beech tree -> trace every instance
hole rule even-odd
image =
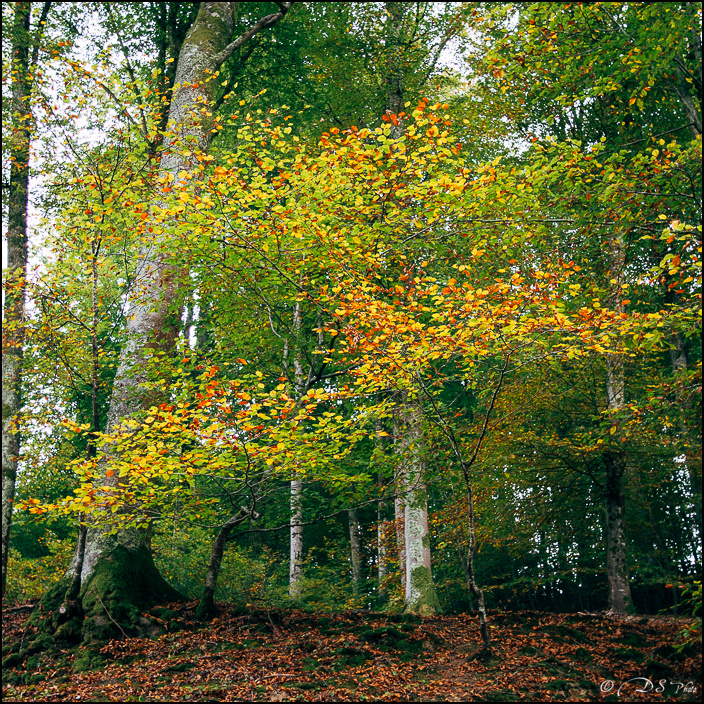
[[[156,600],[180,598],[163,579],[154,566],[149,546],[149,529],[133,528],[111,533],[104,520],[90,523],[84,541],[80,540],[70,573],[80,576],[80,590],[61,582],[54,586],[42,603],[55,627],[66,624],[58,633],[79,630],[86,641],[101,640],[115,628],[115,619],[136,626],[137,606]],[[280,3],[278,12],[263,17],[233,42],[234,3],[201,3],[198,13],[182,44],[177,62],[174,90],[170,100],[167,128],[169,140],[160,158],[159,177],[167,190],[198,176],[200,162],[190,154],[206,155],[213,136],[217,131],[211,110],[218,70],[235,50],[259,32],[277,23],[287,12],[292,3]],[[168,224],[158,223],[158,212],[167,205],[165,199],[151,201],[146,217],[153,225],[145,224],[144,233],[151,233],[142,248],[128,322],[127,341],[122,347],[109,408],[106,431],[110,433],[124,425],[135,412],[145,407],[145,398],[140,386],[146,379],[146,368],[151,357],[171,353],[178,330],[177,309],[182,292],[180,284],[181,273],[168,263],[165,253],[168,242]],[[101,479],[107,487],[115,484],[118,476],[109,474]]]

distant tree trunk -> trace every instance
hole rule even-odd
[[[606,454],[603,458],[605,467],[604,490],[606,525],[606,557],[608,588],[608,609],[616,614],[622,615],[633,611],[628,576],[626,550],[623,484],[627,466],[625,457],[621,451]],[[616,414],[625,407],[625,372],[622,355],[617,354],[606,354],[606,382],[607,406],[609,411]],[[621,285],[625,264],[626,246],[622,231],[616,231],[610,244],[610,261],[609,278],[612,282],[611,303],[614,310],[619,313],[624,311],[623,297]]]
[[[202,2],[195,20],[181,46],[168,118],[168,129],[179,144],[176,149],[166,151],[160,161],[160,175],[179,183],[198,176],[200,163],[196,155],[207,152],[213,135],[214,121],[211,112],[203,108],[213,103],[216,82],[212,80],[213,75],[232,52],[261,30],[279,22],[291,3],[280,3],[281,11],[261,19],[236,40],[231,42],[234,24],[234,2]],[[82,562],[80,599],[85,618],[82,625],[82,639],[88,642],[100,642],[126,631],[139,632],[142,625],[141,611],[152,603],[182,598],[160,575],[152,559],[150,529],[118,529],[114,534],[105,534],[111,527],[101,520],[89,523]],[[178,333],[179,321],[180,272],[169,262],[167,237],[155,233],[154,238],[141,252],[134,289],[138,293],[133,300],[127,327],[127,341],[122,348],[109,408],[106,432],[117,431],[133,413],[161,401],[153,396],[146,398],[141,388],[150,356],[158,352],[171,353]],[[53,611],[67,589],[63,580],[52,588],[42,601],[42,610]],[[101,485],[116,485],[118,471],[100,478]]]
[[[386,59],[388,63],[388,71],[386,75],[387,91],[387,110],[396,116],[404,110],[403,85],[403,70],[401,65],[403,53],[403,49],[401,36],[405,11],[407,10],[403,3],[395,2],[386,2],[385,6],[388,16],[386,27]],[[402,136],[403,132],[402,122],[391,126],[391,138],[396,139]]]
[[[352,580],[355,593],[359,593],[362,579],[361,562],[360,528],[357,510],[353,508],[348,510],[348,516],[350,540],[352,575]]]
[[[633,608],[627,573],[624,510],[623,481],[624,465],[619,457],[605,455],[604,460],[606,466],[605,477],[606,548],[607,561],[608,597],[608,609],[615,614],[622,615],[632,612]]]
[[[679,98],[690,121],[689,128],[691,136],[695,139],[702,134],[701,103],[701,67],[702,63],[701,42],[701,21],[698,16],[701,12],[701,3],[685,2],[682,10],[691,17],[689,25],[691,33],[688,41],[684,45],[688,49],[690,61],[674,61],[670,66],[670,76],[668,80],[672,89]],[[689,73],[685,67],[687,64],[695,66],[694,74]],[[693,96],[699,93],[699,108]]]
[[[406,488],[404,463],[399,456],[399,450],[401,446],[403,428],[398,407],[394,410],[393,423],[393,434],[395,450],[397,456],[394,477],[395,496],[394,503],[394,524],[396,539],[396,547],[399,566],[401,589],[405,599],[406,587],[406,549],[405,526],[405,492]]]
[[[377,571],[378,593],[380,595],[384,593],[384,582],[387,572],[387,557],[385,536],[387,522],[385,518],[385,508],[384,501],[380,499],[377,504]],[[376,449],[379,456],[383,456],[383,427],[381,419],[375,419],[375,437]],[[380,497],[382,496],[383,486],[383,473],[379,468],[377,479],[377,486]]]
[[[432,578],[427,509],[427,493],[424,481],[424,466],[421,447],[422,437],[422,411],[420,407],[413,405],[407,399],[402,411],[404,431],[401,448],[405,469],[404,473],[406,494],[405,503],[405,541],[406,551],[405,610],[410,613],[416,613],[426,616],[439,612],[440,608]]]
[[[695,526],[702,526],[702,476],[701,443],[696,436],[696,430],[688,426],[684,415],[685,409],[683,394],[678,393],[678,402],[680,406],[680,433],[684,446],[684,453],[692,492],[695,517],[694,522]],[[670,357],[672,372],[675,376],[688,369],[688,359],[686,342],[679,331],[674,331],[672,337],[672,345],[670,351]],[[669,306],[675,307],[677,300],[677,294],[666,276],[664,280],[665,298]]]
[[[386,531],[387,521],[384,520],[384,511],[383,502],[380,501],[377,509],[377,572],[378,588],[380,595],[385,593],[384,582],[386,578],[388,569],[387,562],[386,537]]]

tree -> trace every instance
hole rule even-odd
[[[650,12],[616,4],[511,6],[402,3],[304,5],[281,24],[288,8],[259,20],[263,4],[249,3],[236,18],[229,3],[102,6],[101,20],[118,39],[106,40],[125,60],[101,77],[73,62],[74,75],[94,80],[114,127],[97,147],[73,148],[73,183],[52,186],[59,225],[49,237],[67,264],[61,270],[48,261],[32,294],[37,303],[25,352],[40,378],[47,379],[47,348],[74,362],[56,376],[52,397],[63,399],[71,439],[60,446],[76,490],[69,500],[26,498],[30,513],[82,514],[88,530],[69,573],[42,604],[57,635],[99,641],[117,624],[127,633],[150,629],[139,612],[155,601],[177,598],[153,565],[149,543],[152,527],[179,523],[212,540],[199,614],[212,614],[228,543],[259,535],[290,567],[277,586],[299,602],[310,598],[316,569],[338,568],[347,604],[371,603],[359,544],[376,505],[380,584],[385,574],[383,520],[394,502],[403,594],[394,585],[391,604],[426,615],[440,609],[437,574],[465,583],[450,596],[478,607],[482,643],[489,648],[488,608],[493,599],[523,599],[523,605],[561,607],[572,595],[585,596],[578,578],[601,590],[609,566],[613,610],[627,610],[630,566],[637,566],[633,600],[646,575],[683,574],[661,551],[668,544],[691,550],[690,508],[669,526],[662,519],[666,505],[691,499],[672,485],[686,468],[696,495],[699,258],[699,141],[647,100],[652,92],[682,119],[687,104],[669,82],[683,51],[639,75],[634,50]],[[439,52],[456,36],[485,47],[471,58],[472,86],[436,71]],[[335,521],[334,550],[321,559],[318,520]],[[131,55],[131,47],[154,36],[156,63]],[[629,510],[629,500],[646,495],[651,529]],[[343,92],[347,57],[358,69],[353,100]],[[105,259],[122,246],[126,267],[118,280]],[[270,87],[270,71],[290,61],[290,73]],[[128,320],[125,333],[107,332],[122,312]],[[571,543],[559,529],[559,520],[575,528]],[[625,120],[625,109],[643,111],[639,119]],[[445,99],[419,99],[420,89]],[[587,55],[588,71],[571,56]],[[125,585],[137,567],[132,594]],[[110,400],[103,392],[116,375]],[[502,134],[521,148],[507,149]]]
[[[135,628],[139,611],[137,606],[180,597],[160,576],[154,565],[149,546],[149,529],[129,528],[112,533],[105,521],[94,521],[89,525],[83,551],[79,547],[71,570],[80,576],[79,604],[63,604],[67,586],[61,581],[43,600],[55,628],[63,621],[83,618],[80,629],[85,642],[100,641],[113,632],[118,621]],[[211,111],[218,69],[235,50],[260,31],[277,23],[287,12],[292,3],[280,3],[279,12],[263,17],[235,40],[231,41],[234,24],[233,3],[201,3],[199,11],[181,46],[175,76],[175,87],[169,105],[168,140],[159,162],[159,178],[167,192],[199,176],[199,166],[217,129]],[[127,328],[127,341],[122,347],[109,408],[106,431],[112,433],[126,424],[134,413],[151,406],[154,398],[146,398],[142,389],[150,359],[171,353],[178,331],[177,309],[182,292],[180,284],[181,273],[168,263],[164,250],[169,246],[168,228],[159,217],[160,212],[168,211],[168,198],[152,199],[145,215],[145,241],[136,269],[137,273]],[[116,486],[118,475],[105,465],[102,482],[106,487]]]
[[[3,275],[4,288],[2,366],[2,592],[4,598],[6,583],[7,561],[9,552],[16,478],[20,444],[18,423],[21,404],[22,367],[24,337],[26,272],[28,259],[27,218],[29,200],[30,158],[30,146],[34,131],[31,100],[38,68],[39,53],[51,2],[43,2],[34,29],[31,28],[32,2],[15,3],[11,26],[11,104],[9,108],[11,137],[9,150],[10,176],[8,187],[8,223],[7,236],[8,252],[7,269]]]

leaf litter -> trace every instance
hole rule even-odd
[[[672,617],[631,617],[619,620],[602,614],[553,614],[534,612],[495,612],[491,614],[492,651],[489,655],[482,651],[476,616],[467,614],[424,618],[368,612],[320,613],[248,610],[222,606],[219,615],[205,625],[192,619],[194,604],[170,607],[177,610],[181,629],[155,638],[129,638],[113,640],[96,650],[93,671],[77,673],[71,667],[82,650],[70,647],[3,665],[3,701],[200,701],[699,701],[701,689],[701,645],[689,646],[679,653],[673,646],[687,619]],[[25,628],[27,609],[3,611],[3,648],[30,637]]]

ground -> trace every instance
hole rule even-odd
[[[12,654],[3,667],[3,701],[375,701],[699,701],[701,689],[701,645],[677,652],[672,645],[687,619],[640,616],[623,620],[588,614],[552,614],[529,612],[490,613],[492,656],[482,655],[476,614],[424,618],[373,613],[311,614],[303,611],[245,610],[222,606],[218,617],[204,625],[192,617],[198,602],[152,611],[149,618],[160,620],[167,632],[159,637],[114,640],[91,654],[67,647],[63,653],[33,653],[20,664]],[[3,650],[31,636],[26,627],[27,611],[3,612]],[[77,662],[88,663],[97,669],[75,673]]]

